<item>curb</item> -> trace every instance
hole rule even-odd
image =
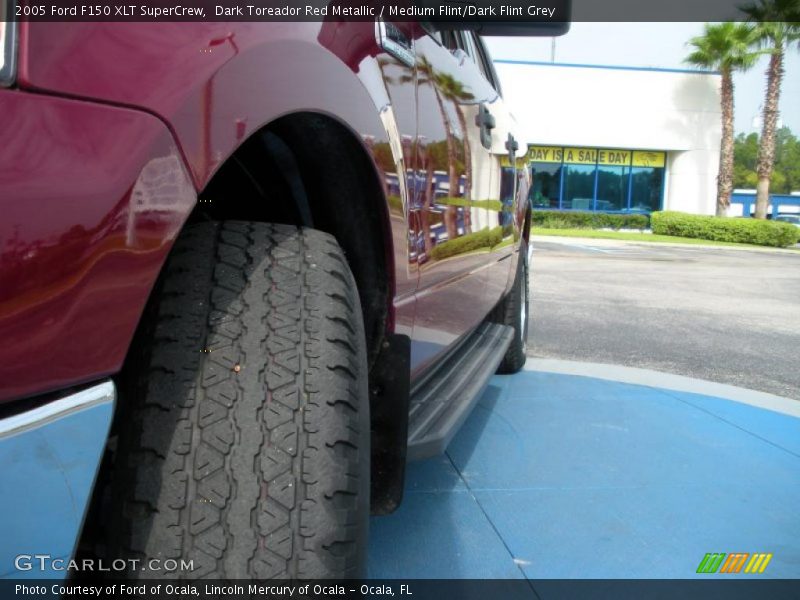
[[[720,250],[746,251],[785,254],[800,256],[800,248],[777,248],[762,246],[732,246],[666,242],[654,241],[650,242],[641,240],[622,240],[605,238],[573,237],[538,235],[533,234],[530,239],[535,242],[550,242],[567,244],[576,240],[587,241],[599,245],[605,244],[612,246],[635,245],[653,247],[693,248],[697,249]]]
[[[800,401],[763,392],[677,375],[644,369],[596,363],[528,357],[524,370],[587,377],[617,382],[715,397],[745,404],[787,415],[800,418]]]

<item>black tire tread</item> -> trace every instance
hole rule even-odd
[[[139,377],[127,397],[116,462],[112,511],[116,517],[110,546],[112,557],[192,559],[194,570],[184,576],[238,579],[359,577],[363,574],[369,494],[369,435],[365,343],[358,295],[350,270],[335,239],[320,231],[245,221],[188,225],[176,243],[168,262],[138,370]]]

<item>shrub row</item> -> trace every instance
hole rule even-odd
[[[651,213],[652,233],[657,234],[718,241],[742,243],[778,247],[787,247],[797,243],[800,230],[791,224],[750,218],[737,218],[694,215],[671,211]]]
[[[503,209],[503,203],[499,200],[469,200],[464,198],[450,197],[440,197],[435,200],[435,204],[464,207],[469,207],[477,209],[483,209],[497,212],[501,212]]]
[[[389,195],[387,198],[389,206],[391,212],[395,212],[403,215],[403,205],[402,200],[400,196],[394,195]]]
[[[541,211],[533,210],[532,215],[531,226],[550,229],[601,229],[608,228],[616,230],[623,229],[646,229],[649,225],[648,216],[643,214],[622,214],[602,213],[583,211]]]
[[[503,241],[503,227],[497,227],[490,230],[484,229],[452,240],[448,240],[437,245],[431,251],[431,258],[439,260],[452,256],[484,248],[489,250]]]

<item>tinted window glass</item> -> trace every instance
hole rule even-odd
[[[593,206],[595,174],[596,168],[594,165],[565,165],[564,188],[564,195],[562,204],[562,208],[566,209],[581,210],[592,210]]]
[[[532,163],[531,167],[532,179],[532,183],[529,194],[530,201],[533,208],[550,208],[559,209],[561,172],[562,167],[560,163]]]
[[[631,198],[630,209],[636,211],[657,211],[661,209],[661,202],[664,168],[657,168],[635,167],[632,170],[631,189]]]
[[[599,211],[620,211],[627,208],[628,185],[628,167],[615,167],[602,165],[598,167],[598,178],[596,204],[595,209]]]
[[[452,52],[458,49],[464,49],[464,42],[461,36],[460,32],[452,31],[443,31],[441,34],[441,41],[443,46]]]
[[[490,82],[496,91],[502,95],[498,78],[494,69],[493,63],[487,50],[480,36],[475,36],[475,42],[478,53],[479,63],[486,79]]]

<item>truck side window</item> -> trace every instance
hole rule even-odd
[[[438,31],[434,28],[427,22],[421,22],[420,25],[425,32],[440,45],[444,45],[442,36],[442,32]]]
[[[502,91],[500,85],[499,79],[494,68],[493,62],[480,36],[476,35],[474,37],[475,45],[478,55],[478,63],[481,68],[481,70],[486,78],[501,97],[502,95]]]
[[[464,44],[460,32],[454,31],[441,31],[441,37],[442,45],[451,52],[453,52],[458,49],[464,49]]]
[[[467,56],[480,70],[484,77],[501,96],[502,94],[499,85],[498,79],[494,70],[492,62],[480,38],[474,33],[470,31],[458,32],[460,31],[443,31],[441,36],[443,46],[448,49],[451,53],[461,49]]]

